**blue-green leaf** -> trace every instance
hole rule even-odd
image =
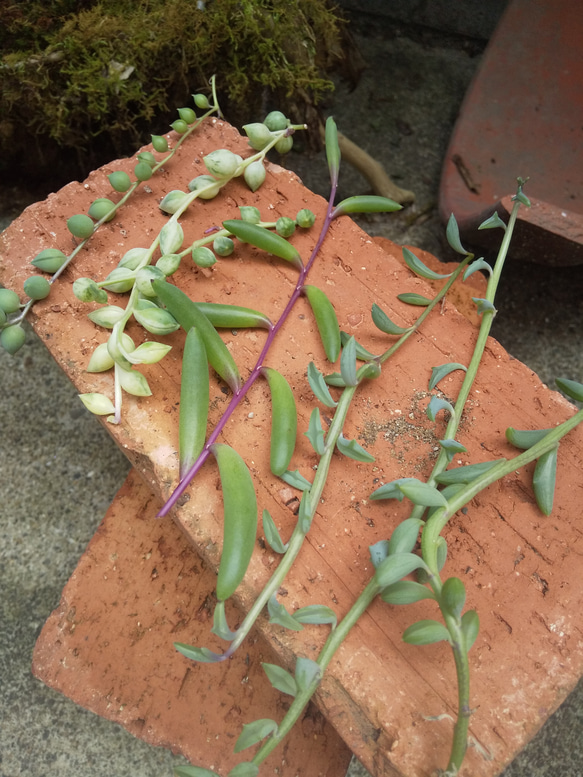
[[[440,605],[442,610],[456,619],[460,619],[466,599],[466,590],[462,581],[457,577],[450,577],[443,584],[440,596]]]
[[[290,672],[279,666],[268,663],[262,663],[262,666],[271,684],[275,689],[292,696],[295,697],[297,693],[297,684]]]
[[[341,154],[338,141],[338,136],[336,123],[332,117],[328,117],[326,121],[325,130],[325,143],[327,163],[331,179],[333,182],[337,181],[339,170]]]
[[[356,345],[355,338],[351,337],[343,348],[341,355],[340,364],[341,376],[347,386],[357,386],[356,367]]]
[[[264,509],[262,516],[263,529],[266,541],[275,552],[279,554],[284,554],[288,547],[289,543],[284,544],[281,539],[281,537],[272,517],[267,509]]]
[[[426,409],[426,414],[431,421],[435,421],[437,413],[443,410],[447,411],[453,416],[455,411],[452,405],[444,399],[434,395],[431,399]]]
[[[336,372],[326,375],[324,379],[327,384],[334,387],[338,387],[345,388],[346,384],[341,374]]]
[[[333,217],[340,215],[353,213],[393,212],[402,209],[402,206],[389,198],[373,195],[356,195],[348,198],[342,201],[334,208]]]
[[[446,454],[448,462],[451,462],[454,456],[467,451],[467,449],[461,443],[456,440],[452,439],[444,439],[439,441],[440,446],[442,447]]]
[[[345,439],[341,433],[337,440],[337,447],[340,452],[350,458],[360,462],[371,463],[375,461],[375,457],[367,451],[354,440]]]
[[[479,616],[475,610],[470,610],[462,615],[461,622],[462,633],[464,634],[466,651],[469,651],[475,642],[479,632]]]
[[[211,632],[215,634],[225,641],[230,642],[235,638],[236,634],[229,629],[225,612],[225,601],[218,601],[215,607],[213,621],[213,625]]]
[[[404,260],[409,268],[417,275],[426,279],[433,280],[438,280],[451,277],[452,273],[444,274],[440,274],[430,269],[417,257],[407,248],[403,246],[402,251]]]
[[[395,498],[399,501],[403,501],[404,495],[400,487],[401,483],[414,479],[410,478],[400,478],[383,485],[374,491],[368,498],[372,500],[387,499]]]
[[[449,244],[457,253],[464,255],[468,255],[470,252],[463,248],[460,238],[458,225],[454,215],[452,213],[449,218],[446,230],[446,237]]]
[[[545,437],[548,432],[553,431],[550,428],[538,430],[517,430],[511,427],[506,429],[505,435],[507,439],[513,446],[525,451]]]
[[[453,371],[460,370],[467,371],[467,367],[460,363],[450,362],[439,366],[433,367],[429,384],[429,391],[432,391],[441,380]]]
[[[440,506],[447,507],[447,501],[443,494],[434,487],[426,483],[416,479],[409,479],[409,482],[403,483],[399,486],[404,495],[408,498],[415,504],[423,506]]]
[[[373,303],[371,311],[372,320],[374,324],[378,329],[386,334],[393,335],[400,335],[406,333],[410,329],[401,327],[395,324],[376,303]]]
[[[471,263],[466,269],[463,276],[463,281],[467,280],[473,273],[479,270],[484,270],[491,276],[493,272],[491,265],[482,258],[479,258]]]
[[[495,315],[497,311],[492,302],[484,298],[480,298],[472,297],[472,300],[476,303],[478,315],[482,315],[486,312],[491,312]]]
[[[278,727],[276,722],[270,719],[260,719],[251,723],[243,725],[243,730],[236,742],[233,752],[237,753],[255,744],[270,735],[276,732]]]
[[[308,431],[304,433],[309,440],[316,453],[320,456],[322,456],[325,450],[324,435],[321,420],[319,408],[314,408],[311,414],[309,424]]]
[[[337,403],[333,400],[323,375],[313,362],[309,363],[307,371],[307,375],[310,386],[317,399],[323,404],[328,407],[336,407]]]
[[[404,580],[395,583],[383,589],[380,595],[381,599],[387,603],[394,605],[412,604],[425,599],[431,599],[436,600],[436,596],[431,589],[417,582]]]
[[[298,631],[302,630],[303,626],[297,621],[293,617],[282,604],[278,602],[275,594],[269,599],[268,604],[269,622],[273,624],[278,625],[291,630]]]
[[[318,663],[310,659],[302,657],[298,657],[296,662],[295,675],[295,679],[299,690],[302,691],[306,690],[312,682],[318,679],[319,680],[321,676],[321,668]]]
[[[435,478],[438,483],[446,485],[457,483],[462,483],[467,484],[472,482],[486,473],[495,466],[501,462],[506,461],[506,459],[502,458],[494,461],[483,462],[459,467],[452,470],[448,470],[438,474]]]
[[[212,663],[224,660],[223,659],[223,655],[215,653],[206,648],[201,648],[181,643],[174,643],[174,646],[181,654],[190,659],[202,663]]]
[[[421,306],[425,307],[431,304],[432,300],[428,298],[418,294],[414,293],[404,293],[397,295],[397,298],[404,303],[416,306]]]
[[[294,612],[293,617],[299,622],[303,624],[323,625],[330,624],[334,629],[337,624],[337,617],[335,613],[331,608],[324,605],[309,605],[300,608]]]
[[[547,516],[551,514],[553,506],[556,478],[557,461],[558,445],[542,455],[537,461],[533,476],[533,488],[536,500],[540,510]]]
[[[555,381],[559,389],[569,397],[574,400],[583,402],[583,384],[575,381],[564,378],[557,378]]]
[[[389,554],[389,540],[381,540],[369,547],[372,565],[376,568],[380,565],[380,563],[386,559]]]
[[[499,227],[506,230],[507,226],[504,222],[500,217],[496,210],[490,217],[480,224],[478,228],[479,230],[497,228]]]
[[[368,361],[376,359],[377,357],[369,351],[362,346],[359,342],[355,340],[356,348],[356,356],[358,360],[364,361]],[[351,336],[346,332],[341,330],[340,334],[342,346],[346,345]]]
[[[437,621],[428,619],[419,621],[406,629],[403,635],[403,641],[409,644],[418,645],[426,645],[435,643],[441,641],[450,641],[450,636],[446,627]]]
[[[298,523],[301,530],[306,535],[310,529],[313,518],[313,514],[311,511],[311,492],[307,490],[302,493],[298,514]]]
[[[422,519],[412,518],[408,518],[397,525],[391,535],[388,546],[388,555],[394,555],[395,553],[412,552],[417,543],[420,528],[423,524]]]
[[[380,563],[375,572],[375,579],[380,588],[384,588],[397,582],[415,570],[421,568],[427,569],[426,565],[421,557],[411,553],[396,553],[390,555]]]
[[[259,770],[259,766],[251,762],[241,762],[228,772],[227,777],[257,777]]]
[[[302,491],[310,490],[312,483],[305,478],[298,470],[292,471],[288,470],[279,477],[285,482],[292,487]]]

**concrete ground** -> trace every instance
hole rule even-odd
[[[167,751],[147,746],[116,725],[88,713],[35,680],[30,673],[31,652],[38,634],[111,500],[130,468],[105,431],[80,404],[75,391],[32,332],[16,358],[0,350],[0,528],[0,681],[0,777],[70,777],[87,774],[97,777],[132,774],[147,777],[169,775],[177,759]],[[355,36],[371,66],[352,93],[341,84],[329,108],[346,134],[376,154],[399,184],[417,193],[417,204],[400,217],[373,218],[362,224],[372,233],[419,245],[446,259],[435,208],[440,165],[461,99],[477,66],[484,43],[478,29],[471,38],[413,27],[398,18],[385,24],[360,14]],[[530,366],[547,383],[556,375],[583,379],[580,330],[583,268],[549,271],[542,267],[510,264],[499,296],[495,335],[510,352]],[[519,757],[504,771],[504,777],[580,777],[583,773],[583,687],[582,683]],[[291,155],[290,165],[299,171],[308,187],[318,189],[326,177],[323,159]],[[342,169],[343,195],[366,192],[368,186],[356,173]],[[313,178],[310,171],[324,170]]]

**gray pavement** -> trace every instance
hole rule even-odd
[[[34,679],[30,671],[31,653],[40,628],[59,600],[61,591],[130,467],[96,419],[82,408],[74,390],[36,336],[30,331],[25,346],[15,358],[0,350],[0,591],[0,777],[78,777],[79,773],[100,777],[131,774],[146,777],[169,775],[176,758],[167,751],[144,744],[120,728],[85,711]],[[364,225],[370,232],[420,245],[441,256],[445,254],[434,212],[440,164],[458,106],[479,59],[460,46],[425,42],[404,36],[384,37],[358,35],[367,57],[381,64],[365,73],[357,89],[349,94],[341,84],[332,108],[340,127],[355,140],[375,151],[400,185],[418,192],[417,215],[408,226],[405,220],[373,219]],[[556,375],[583,380],[583,358],[580,333],[583,268],[548,271],[541,267],[511,265],[500,293],[495,335],[512,354],[527,364],[547,383]],[[504,771],[504,777],[579,777],[583,774],[583,686],[582,682],[527,749]],[[324,160],[300,158],[289,160],[311,188],[317,190],[323,180],[310,175]],[[366,191],[366,185],[354,172],[343,170],[343,185],[348,195]],[[395,75],[386,86],[378,76],[379,71]],[[396,116],[400,130],[392,134]]]

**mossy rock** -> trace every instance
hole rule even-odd
[[[147,3],[116,0],[73,2],[69,0],[34,0],[21,4],[0,0],[2,60],[0,64],[0,172],[6,175],[50,169],[68,152],[69,162],[83,171],[116,155],[129,154],[153,132],[166,132],[178,106],[192,105],[190,92],[203,91],[211,75],[216,74],[220,105],[230,122],[237,124],[261,118],[272,106],[288,110],[295,122],[305,117],[292,115],[315,105],[333,86],[327,75],[334,63],[342,58],[342,19],[326,0],[153,0]]]

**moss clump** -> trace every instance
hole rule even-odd
[[[79,158],[92,164],[91,152],[101,148],[110,155],[128,153],[148,132],[165,131],[173,107],[190,102],[190,91],[200,90],[215,73],[222,105],[228,118],[236,123],[254,119],[266,108],[271,94],[286,102],[284,107],[315,104],[332,84],[325,74],[341,55],[342,22],[326,0],[179,0],[76,2],[53,0],[20,4],[0,0],[2,60],[0,64],[0,166],[11,160],[19,162],[36,146],[38,163],[45,159],[50,165],[56,149],[75,149]]]

